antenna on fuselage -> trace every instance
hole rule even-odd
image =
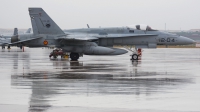
[[[90,28],[90,27],[87,23],[87,27]]]

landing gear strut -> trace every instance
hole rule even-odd
[[[79,58],[79,54],[77,53],[70,53],[70,57],[72,61],[77,61]]]
[[[20,48],[21,49],[24,47],[21,45]]]
[[[5,46],[2,46],[2,49],[5,49]]]
[[[10,46],[8,46],[7,49],[10,49]]]
[[[125,46],[125,48],[133,53],[133,54],[129,56],[131,56],[131,60],[134,60],[132,61],[136,60],[140,59],[138,58],[141,57],[142,53],[142,49],[141,48],[137,49],[138,48],[133,48],[132,46],[128,47]]]

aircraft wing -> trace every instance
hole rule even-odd
[[[1,43],[0,41],[0,46],[10,44],[6,42],[5,43]]]
[[[9,39],[1,38],[0,39],[0,45],[7,45],[9,43]]]
[[[44,38],[42,37],[35,37],[37,38],[32,38],[28,39],[15,42],[12,43],[8,43],[8,45],[14,45],[19,43],[26,42],[33,40],[39,39],[40,38]]]

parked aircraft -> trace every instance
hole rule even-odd
[[[30,28],[26,31],[25,32],[26,35],[27,33],[30,34],[31,32],[31,28]]]
[[[2,49],[5,49],[5,46],[8,45],[8,49],[10,49],[10,46],[7,44],[11,43],[11,38],[15,36],[22,35],[18,33],[18,28],[14,28],[14,30],[13,35],[1,35],[0,38],[0,46],[2,46]],[[28,29],[28,30],[23,33],[24,34],[30,34],[31,32],[31,28]],[[20,48],[22,49],[22,45]]]
[[[182,45],[193,44],[195,41],[186,37],[184,37],[157,30],[152,29],[149,25],[139,25],[123,27],[103,28],[91,28],[83,29],[79,29],[65,30],[65,32],[52,20],[42,8],[29,8],[29,14],[31,19],[33,34],[26,34],[14,36],[11,37],[11,42],[7,45],[13,45],[33,47],[43,47],[54,46],[58,48],[62,48],[64,52],[69,52],[71,60],[78,60],[80,56],[85,55],[119,55],[129,52],[126,50],[117,48],[113,48],[114,45],[129,46],[135,46],[135,48],[155,48],[159,45]],[[138,59],[138,54],[134,52],[132,56],[133,61]]]

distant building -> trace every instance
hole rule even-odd
[[[200,29],[190,29],[192,30],[184,31],[170,31],[168,32],[172,33],[182,36],[190,38],[198,42],[200,42]]]
[[[196,47],[200,47],[200,42],[198,43],[196,43]]]
[[[188,31],[190,32],[200,32],[200,29],[192,29],[190,30]]]

